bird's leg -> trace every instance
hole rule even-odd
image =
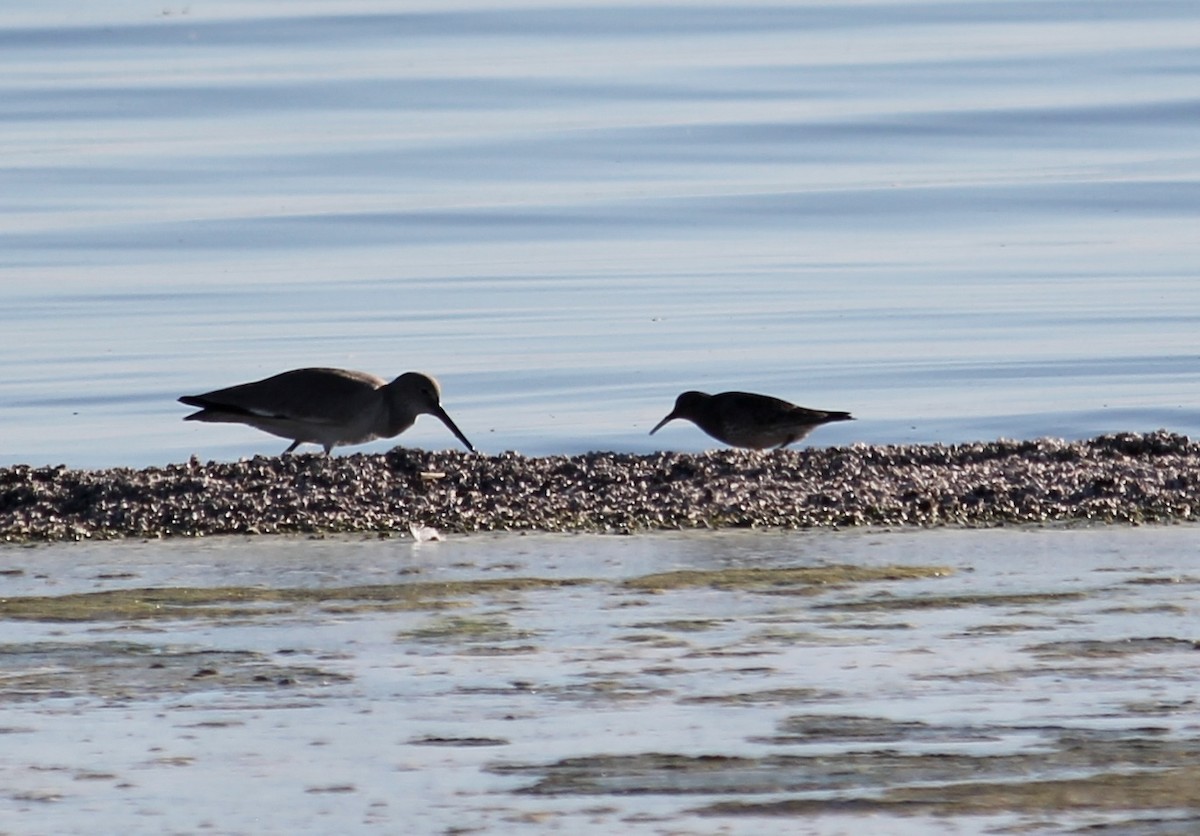
[[[298,447],[301,442],[299,440],[295,440],[281,455],[285,455],[291,453]]]

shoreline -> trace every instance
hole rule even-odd
[[[0,469],[0,541],[12,543],[247,534],[407,533],[414,526],[431,526],[443,532],[522,531],[630,533],[640,531],[717,528],[980,527],[1031,523],[1094,522],[1133,524],[1200,520],[1200,444],[1162,429],[1149,434],[1121,433],[1072,442],[1050,439],[945,445],[852,446],[763,452],[724,449],[700,453],[623,454],[598,452],[572,456],[527,457],[513,452],[493,456],[398,447],[382,454],[259,456],[234,462],[191,462],[139,469],[77,470],[19,465]]]

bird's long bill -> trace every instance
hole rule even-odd
[[[667,423],[679,417],[675,411],[673,411],[665,417],[651,430],[649,434],[652,435]]]
[[[439,418],[467,448],[470,452],[476,452],[474,447],[456,425],[443,408],[439,405],[432,414]]]

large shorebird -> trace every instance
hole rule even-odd
[[[406,372],[390,382],[369,373],[331,368],[306,368],[281,373],[265,379],[178,399],[181,403],[201,408],[183,419],[219,423],[240,423],[292,441],[284,453],[289,453],[305,442],[321,444],[328,456],[334,446],[358,444],[381,438],[391,438],[411,428],[419,414],[430,414],[440,419],[468,449],[474,452],[474,448],[440,404],[440,386],[434,378],[418,372]]]
[[[669,421],[676,419],[690,420],[711,437],[733,446],[759,450],[771,447],[782,448],[804,438],[819,425],[836,421],[855,420],[848,412],[816,410],[798,406],[775,397],[743,392],[725,392],[714,395],[689,390],[678,396],[672,411],[650,431],[651,436]]]

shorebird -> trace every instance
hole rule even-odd
[[[725,392],[714,395],[689,390],[678,396],[672,411],[650,431],[651,436],[669,421],[676,419],[688,419],[710,436],[729,445],[759,450],[771,447],[782,448],[804,438],[819,425],[836,421],[855,420],[848,412],[816,410],[798,406],[775,397],[743,392]]]
[[[430,414],[440,419],[470,451],[476,451],[440,404],[440,386],[434,378],[418,372],[406,372],[390,382],[369,373],[331,368],[305,368],[285,372],[261,380],[212,391],[201,395],[179,397],[179,402],[201,408],[183,419],[217,423],[241,423],[280,437],[294,440],[284,453],[289,453],[305,442],[320,444],[328,456],[334,446],[359,444],[380,438],[391,438],[411,428],[419,414]]]

